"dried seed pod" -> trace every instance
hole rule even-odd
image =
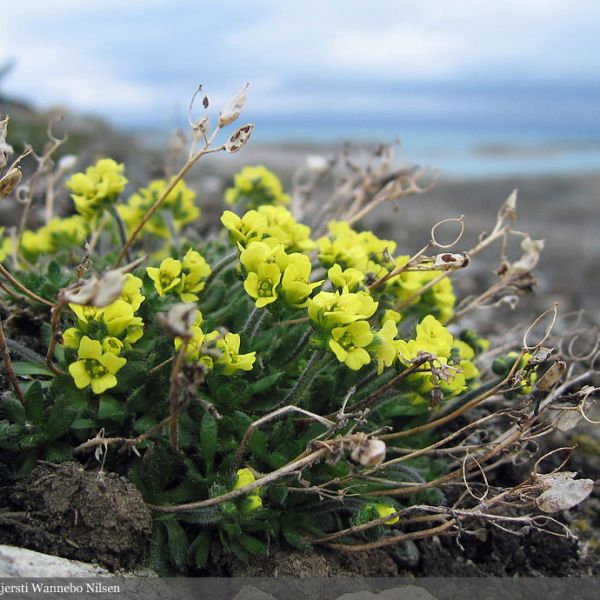
[[[538,381],[536,387],[537,391],[545,392],[549,391],[563,376],[566,370],[566,363],[563,361],[556,361],[542,376]]]
[[[443,253],[435,256],[434,261],[434,268],[440,268],[444,269],[453,268],[459,268],[466,267],[469,263],[469,259],[466,254],[458,253]]]
[[[571,508],[586,499],[592,492],[594,485],[594,481],[589,479],[574,480],[575,473],[571,472],[560,472],[542,476],[539,476],[539,480],[542,485],[544,490],[536,500],[536,503],[539,509],[547,513],[553,513]]]
[[[225,144],[224,149],[229,153],[233,153],[237,152],[245,145],[249,138],[254,128],[254,124],[246,124],[234,132]]]
[[[105,273],[99,278],[93,276],[74,292],[65,292],[64,295],[65,300],[79,305],[90,306],[101,308],[105,307],[117,300],[122,292],[124,284],[124,275],[118,270],[112,270]]]
[[[194,303],[177,303],[172,307],[161,321],[161,325],[166,329],[174,336],[184,338],[189,338],[191,334],[191,328],[198,321],[199,312]]]
[[[386,450],[386,444],[382,440],[372,439],[365,439],[361,442],[357,443],[351,453],[351,459],[358,464],[365,466],[376,466],[382,463],[385,458]]]
[[[229,102],[220,113],[219,119],[218,123],[219,127],[223,127],[235,121],[240,115],[247,101],[247,92],[249,84],[247,82],[242,88]]]
[[[580,421],[581,421],[582,417],[581,413],[576,409],[566,409],[559,412],[558,416],[554,422],[554,427],[561,432],[565,432],[570,430],[577,426]]]
[[[8,197],[17,187],[21,181],[22,177],[22,173],[19,167],[14,167],[7,172],[0,180],[0,198]]]

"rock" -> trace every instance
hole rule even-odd
[[[415,569],[418,567],[420,560],[420,553],[418,548],[414,542],[409,540],[408,542],[399,543],[388,548],[388,552],[395,561],[400,568]]]
[[[81,577],[104,576],[110,575],[106,569],[98,566],[58,557],[52,556],[29,550],[12,546],[0,545],[0,577]]]

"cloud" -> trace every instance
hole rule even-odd
[[[61,0],[22,0],[5,11],[0,25],[0,59],[17,58],[17,68],[6,82],[6,89],[43,105],[63,103],[79,110],[95,111],[122,121],[150,119],[151,115],[171,110],[183,112],[196,85],[202,81],[211,95],[213,106],[223,103],[246,79],[252,83],[249,109],[258,111],[317,110],[321,107],[386,106],[389,110],[402,105],[401,83],[422,82],[565,81],[597,81],[600,75],[600,53],[596,51],[600,30],[600,4],[589,0],[453,0],[452,5],[434,0],[348,0],[333,2],[318,0],[232,0],[218,4],[211,0]]]

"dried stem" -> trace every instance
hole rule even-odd
[[[10,353],[5,336],[3,326],[2,319],[0,316],[0,351],[6,369],[7,375],[10,381],[14,391],[21,404],[25,405],[26,401],[25,396],[20,388],[19,383],[12,364]]]
[[[0,274],[6,279],[15,287],[22,292],[31,299],[36,301],[49,307],[54,307],[53,303],[41,297],[30,290],[26,286],[21,283],[0,263]]]
[[[198,160],[203,156],[209,153],[220,150],[222,148],[211,150],[210,146],[220,131],[220,127],[217,127],[201,149],[195,154],[189,158],[179,171],[172,179],[160,196],[150,208],[132,232],[126,242],[123,246],[115,263],[115,268],[118,267],[126,256],[130,248],[145,225],[153,216],[166,200],[168,196]]]

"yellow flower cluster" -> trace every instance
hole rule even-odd
[[[71,197],[79,214],[89,220],[93,219],[101,210],[115,202],[127,183],[127,179],[122,174],[125,166],[117,163],[111,159],[100,159],[96,164],[87,168],[85,172],[73,174],[67,183],[68,188],[72,191]]]
[[[329,270],[329,277],[335,288],[352,291],[363,287],[365,281],[373,282],[387,275],[393,268],[405,266],[410,256],[400,256],[394,259],[394,264],[387,258],[392,256],[396,249],[396,242],[381,239],[369,231],[357,232],[345,221],[332,221],[329,225],[329,234],[317,240],[320,263]],[[411,305],[421,303],[444,322],[451,318],[456,300],[450,279],[444,278],[422,294],[417,294],[423,287],[439,275],[441,271],[431,270],[405,271],[389,279],[384,286],[377,287],[374,293],[380,295],[385,293],[393,297],[399,305],[408,301]]]
[[[47,224],[34,231],[26,229],[23,233],[21,248],[27,258],[32,259],[41,254],[51,254],[63,249],[78,246],[82,246],[89,232],[89,226],[85,218],[79,215],[62,218],[54,217]]]
[[[156,290],[161,297],[167,294],[178,295],[182,302],[192,302],[198,300],[198,294],[205,288],[205,281],[211,272],[210,266],[200,253],[192,249],[188,249],[182,260],[167,258],[162,261],[159,267],[147,267],[146,272],[154,284]]]
[[[145,299],[140,291],[143,283],[141,279],[131,274],[127,273],[121,296],[108,306],[101,308],[72,304],[68,305],[76,316],[76,325],[67,329],[62,335],[62,346],[78,350],[78,360],[69,366],[69,371],[77,387],[81,389],[91,386],[94,393],[99,394],[117,385],[116,372],[126,364],[126,359],[120,356],[122,351],[130,349],[143,335],[143,319],[135,314]]]
[[[249,295],[254,299],[257,308],[262,308],[274,302],[279,298],[290,307],[299,308],[306,306],[308,298],[314,289],[320,285],[322,281],[310,283],[311,265],[309,258],[305,255],[297,252],[287,254],[283,245],[278,243],[274,238],[268,238],[264,241],[251,242],[240,254],[240,261],[246,273],[244,288]]]
[[[201,364],[208,370],[219,369],[224,375],[232,375],[240,371],[251,371],[257,356],[255,351],[243,354],[239,353],[241,340],[239,334],[228,332],[223,334],[216,330],[205,334],[202,329],[203,319],[201,312],[197,310],[197,316],[194,324],[191,329],[191,335],[185,351],[187,360]],[[178,336],[175,340],[175,348],[179,351],[184,341]]]
[[[440,367],[440,371],[445,370],[446,376],[437,381],[445,395],[451,397],[463,392],[467,387],[467,382],[476,379],[479,375],[479,371],[472,361],[475,357],[475,352],[471,346],[460,340],[455,340],[451,333],[432,315],[428,315],[417,325],[415,338],[407,341],[403,340],[395,340],[399,361],[408,366],[422,354],[430,354],[436,356],[434,364]],[[422,373],[418,372],[408,378],[418,394],[428,394],[433,388],[435,379],[431,373]],[[428,371],[430,366],[424,366]]]
[[[196,220],[200,214],[200,210],[195,204],[196,193],[192,190],[181,180],[175,185],[173,189],[167,196],[161,207],[150,219],[144,227],[144,232],[152,234],[164,239],[169,239],[172,234],[165,218],[170,218],[174,231],[179,233],[183,226]],[[129,233],[137,226],[148,211],[163,194],[168,184],[166,180],[154,180],[145,188],[140,189],[128,199],[126,203],[117,206],[117,210]],[[164,215],[167,210],[171,216]]]
[[[444,277],[431,288],[420,295],[420,299],[413,300],[413,304],[421,302],[434,312],[441,322],[445,322],[453,316],[456,299],[450,277]],[[425,270],[423,271],[405,271],[394,277],[386,284],[385,290],[391,292],[397,300],[398,304],[402,304],[412,297],[431,281],[442,273],[438,270]],[[395,259],[396,265],[402,268],[408,261],[410,256],[400,256]]]
[[[284,192],[281,182],[275,174],[262,165],[256,166],[247,166],[234,176],[234,186],[227,189],[224,197],[227,204],[232,206],[237,205],[242,205],[246,208],[255,209],[262,205],[285,205],[289,204],[290,200],[289,196]]]
[[[380,239],[370,231],[356,232],[346,221],[333,221],[328,224],[329,235],[318,239],[317,244],[321,264],[327,268],[332,267],[337,263],[344,269],[352,268],[360,271],[364,274],[370,273],[377,278],[387,274],[384,255],[385,250],[391,255],[395,252],[397,244],[393,241]]]
[[[249,210],[241,217],[230,211],[224,211],[221,221],[229,233],[231,241],[243,249],[253,242],[266,240],[272,237],[289,252],[308,252],[314,248],[315,244],[310,238],[310,228],[296,221],[291,212],[282,206],[274,206],[264,205],[255,210]]]
[[[243,513],[249,513],[262,507],[262,500],[260,494],[260,487],[252,490],[252,492],[243,498],[241,508]],[[256,479],[252,471],[247,468],[242,468],[237,471],[235,481],[232,489],[235,490],[241,489],[254,482]]]
[[[353,370],[357,370],[370,363],[373,357],[378,363],[378,373],[386,366],[392,366],[397,354],[394,344],[394,339],[397,334],[397,326],[393,320],[386,320],[380,330],[373,331],[368,320],[376,313],[378,303],[365,291],[353,292],[337,290],[333,292],[320,292],[308,301],[308,315],[313,325],[325,338],[328,346],[338,360]]]

